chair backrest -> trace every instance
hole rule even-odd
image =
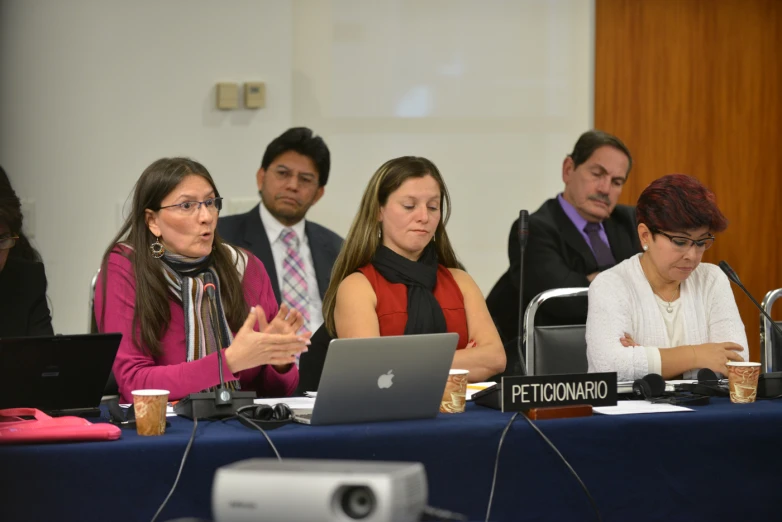
[[[541,305],[550,299],[563,298],[583,297],[587,296],[588,288],[563,288],[544,291],[533,298],[525,311],[524,322],[524,331],[526,351],[526,367],[528,375],[542,375],[562,373],[586,373],[588,369],[586,351],[585,324],[554,326],[535,326],[535,315]],[[548,306],[555,306],[554,302]]]
[[[89,307],[88,328],[90,333],[99,333],[99,331],[94,311],[95,291],[97,282],[100,272],[100,267],[91,280],[89,294]]]
[[[779,352],[782,351],[782,337],[776,331],[769,320],[762,314],[760,314],[760,339],[761,361],[763,372],[778,371],[779,359]],[[782,296],[782,288],[769,291],[765,296],[761,304],[762,308],[771,316],[773,304]],[[781,327],[782,327],[782,321],[774,321]]]

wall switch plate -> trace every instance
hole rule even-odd
[[[266,96],[265,83],[261,82],[248,82],[244,84],[244,104],[247,109],[260,109],[265,107],[265,98]]]
[[[223,82],[217,84],[216,88],[217,98],[216,104],[218,109],[225,110],[229,110],[238,109],[239,103],[238,84],[234,83],[227,83]]]

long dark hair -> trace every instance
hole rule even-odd
[[[11,186],[10,181],[4,169],[0,166],[0,222],[6,225],[11,233],[18,236],[15,246],[10,251],[8,255],[12,258],[22,259],[30,261],[41,262],[42,259],[40,255],[30,242],[23,232],[22,228],[23,224],[23,216],[21,210],[21,201]]]
[[[170,294],[159,260],[151,256],[148,246],[157,240],[146,225],[146,210],[159,211],[162,200],[189,175],[200,176],[209,183],[218,198],[219,193],[211,176],[204,166],[190,158],[162,158],[151,164],[141,175],[134,188],[131,212],[104,254],[101,266],[103,304],[99,328],[102,332],[106,310],[107,266],[109,255],[113,252],[118,252],[130,260],[134,271],[136,296],[132,329],[133,341],[137,348],[155,357],[161,354],[160,341],[170,322]],[[238,330],[246,317],[247,309],[238,272],[230,253],[215,230],[212,257],[214,267],[220,279],[222,301],[228,323],[233,330]],[[140,328],[141,343],[136,334]]]

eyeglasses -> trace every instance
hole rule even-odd
[[[702,239],[696,240],[687,237],[679,236],[673,236],[658,230],[653,231],[653,233],[658,233],[667,237],[678,251],[687,251],[693,246],[695,246],[697,250],[702,251],[708,250],[713,244],[715,240],[715,236],[710,236]]]
[[[15,246],[16,241],[20,238],[17,236],[7,236],[5,237],[0,237],[0,250],[5,250],[10,249]]]
[[[170,208],[176,209],[179,213],[189,215],[197,213],[203,204],[210,212],[217,213],[222,209],[222,197],[216,197],[214,198],[210,198],[200,202],[198,201],[187,201],[173,205],[171,205],[160,207],[160,210]]]

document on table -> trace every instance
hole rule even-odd
[[[680,406],[662,403],[654,403],[643,400],[636,401],[618,401],[616,406],[593,407],[593,412],[601,414],[610,415],[644,414],[653,413],[659,413],[682,412],[693,411],[692,409]]]
[[[466,400],[468,401],[472,400],[472,395],[477,392],[494,385],[497,383],[492,381],[493,382],[488,382],[470,383],[467,385],[466,394]]]
[[[279,403],[285,403],[291,410],[307,409],[311,410],[314,406],[315,401],[315,397],[285,397],[281,398],[262,398],[253,400],[255,404],[265,404],[273,406]]]

